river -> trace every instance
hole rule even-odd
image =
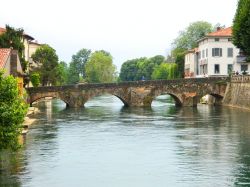
[[[250,112],[233,108],[200,105],[196,108],[176,108],[169,96],[160,96],[155,100],[150,108],[125,108],[120,100],[114,96],[104,95],[91,100],[81,109],[66,109],[65,104],[59,100],[40,102],[38,106],[42,112],[35,115],[37,122],[30,127],[29,132],[26,136],[23,148],[17,152],[0,152],[0,186],[27,187],[128,187],[197,186],[250,186]]]

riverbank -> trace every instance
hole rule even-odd
[[[28,130],[29,126],[33,124],[37,119],[31,117],[31,115],[33,115],[40,112],[38,108],[34,107],[30,107],[29,106],[28,111],[25,118],[24,119],[23,126],[22,135],[24,135],[28,133]]]

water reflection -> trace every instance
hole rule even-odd
[[[248,120],[249,112],[228,108],[200,105],[196,108],[182,107],[177,109],[169,96],[161,96],[155,99],[151,107],[145,108],[136,107],[132,108],[124,107],[122,102],[118,98],[105,95],[94,98],[86,104],[84,108],[78,109],[68,109],[62,101],[54,100],[49,103],[39,103],[41,113],[35,116],[40,120],[31,127],[23,150],[17,153],[1,153],[0,178],[0,186],[75,186],[127,186],[145,187],[152,186],[250,186],[250,126]]]

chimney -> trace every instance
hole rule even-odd
[[[220,31],[221,29],[221,27],[217,27],[217,31]]]
[[[11,50],[10,63],[10,67],[11,65],[10,70],[10,74],[14,76],[15,77],[19,76],[18,75],[17,70],[17,65],[18,57],[17,59],[18,53],[18,51],[16,50]]]

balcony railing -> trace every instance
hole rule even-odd
[[[236,59],[237,57],[236,61],[237,59],[237,63],[243,63],[248,62],[246,60],[246,56],[237,56]]]

